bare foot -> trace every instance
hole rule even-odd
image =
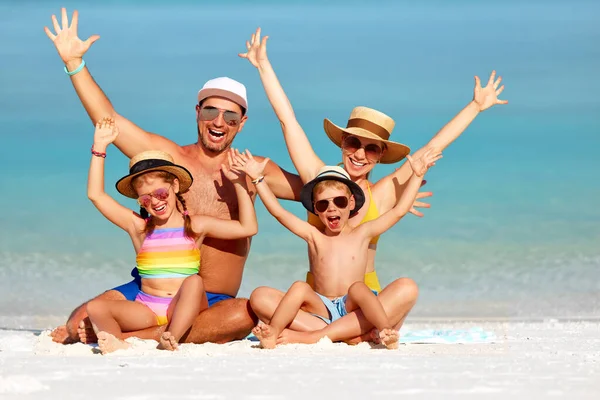
[[[131,345],[124,341],[118,339],[113,335],[109,333],[102,331],[97,334],[98,340],[98,345],[102,353],[105,354],[113,352],[120,349],[128,349]]]
[[[353,338],[348,340],[345,340],[345,343],[349,345],[356,345],[363,342],[373,342],[376,344],[380,344],[381,340],[379,336],[379,332],[374,328],[372,330],[358,337]]]
[[[379,336],[382,342],[387,349],[398,349],[399,334],[397,330],[390,328],[385,328],[380,331]]]
[[[62,344],[70,344],[75,343],[75,339],[74,341],[69,335],[66,325],[62,325],[55,328],[50,334],[51,337],[54,342]]]
[[[158,344],[157,349],[164,350],[168,350],[173,351],[175,350],[180,346],[175,338],[170,332],[167,331],[162,334]]]
[[[260,341],[262,348],[269,349],[274,349],[276,346],[277,338],[274,331],[273,331],[271,326],[266,324],[258,324],[252,331],[253,333]]]
[[[324,335],[319,332],[321,331],[302,332],[296,331],[289,329],[284,329],[277,339],[276,345],[283,344],[290,344],[294,343],[309,344],[313,344],[318,342]]]
[[[89,318],[84,318],[80,323],[77,330],[78,335],[81,342],[85,344],[97,343],[98,339],[90,321]]]

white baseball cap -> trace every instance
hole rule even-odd
[[[228,77],[219,77],[207,81],[198,93],[198,102],[200,102],[208,97],[217,96],[225,98],[234,102],[241,106],[247,112],[248,107],[246,91],[246,87],[241,83]]]

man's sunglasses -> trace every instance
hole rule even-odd
[[[166,188],[159,188],[150,193],[142,195],[138,197],[137,201],[139,205],[145,208],[149,208],[151,206],[153,197],[160,201],[164,201],[168,199],[171,185]]]
[[[341,148],[349,153],[354,153],[360,149],[360,148],[364,148],[365,153],[365,157],[372,161],[379,161],[382,153],[382,148],[376,144],[372,143],[365,146],[362,145],[361,141],[357,137],[348,135],[343,139]]]
[[[340,209],[344,209],[348,206],[349,200],[346,196],[338,196],[331,199],[323,199],[315,202],[314,205],[316,211],[321,213],[326,211],[328,209],[330,201],[332,201],[336,207]]]
[[[235,126],[239,124],[242,118],[240,114],[236,112],[227,110],[222,110],[214,107],[208,106],[200,108],[199,118],[203,121],[211,121],[217,118],[220,113],[223,113],[223,118],[227,125],[231,126]]]

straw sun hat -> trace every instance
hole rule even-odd
[[[160,151],[153,150],[140,153],[131,159],[129,165],[129,174],[117,181],[116,188],[120,193],[127,197],[137,199],[138,195],[131,183],[134,178],[142,174],[153,171],[164,171],[172,174],[179,180],[179,193],[183,193],[187,191],[192,184],[193,179],[189,171],[184,167],[174,164],[173,159],[170,154]]]
[[[345,133],[365,138],[377,140],[385,143],[386,148],[380,160],[380,163],[388,164],[398,162],[407,156],[410,152],[410,148],[406,145],[388,140],[395,125],[394,120],[388,116],[376,110],[365,107],[355,107],[351,113],[345,128],[339,126],[335,124],[328,119],[324,119],[324,129],[330,139],[340,148],[342,143],[342,138]]]

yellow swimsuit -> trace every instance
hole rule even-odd
[[[367,182],[367,188],[370,201],[367,212],[359,225],[369,221],[371,221],[379,217],[379,212],[373,199],[369,184]],[[365,273],[364,282],[370,289],[380,292],[381,288],[376,271],[375,271]],[[315,227],[323,227],[322,223],[316,215],[309,212],[308,215],[308,222]],[[306,277],[306,282],[312,287],[314,287],[314,278],[311,272],[308,270]],[[369,248],[373,248],[376,245],[380,237],[378,236],[372,238]]]

